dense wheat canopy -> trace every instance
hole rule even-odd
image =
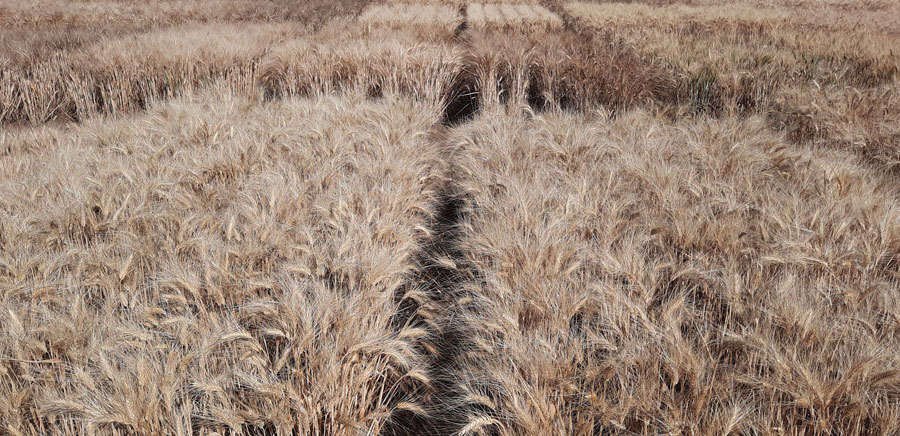
[[[562,21],[558,16],[541,5],[529,4],[499,3],[470,3],[466,10],[467,18],[472,27],[500,27],[523,28],[538,28],[542,27],[555,28],[562,26]]]
[[[0,435],[357,436],[894,435],[900,433],[900,54],[900,6],[893,0],[641,0],[637,1],[467,0],[188,0],[8,0],[0,3]]]
[[[900,123],[895,122],[900,109],[897,91],[900,78],[900,31],[900,6],[895,2],[863,1],[760,2],[740,3],[724,1],[686,5],[677,3],[658,5],[635,3],[568,3],[564,8],[579,25],[614,34],[628,41],[646,56],[664,62],[681,81],[681,99],[696,112],[741,114],[756,113],[767,115],[776,127],[787,132],[797,143],[827,145],[839,149],[852,148],[883,169],[893,170],[899,160],[896,151],[900,145]]]
[[[598,426],[609,434],[628,431],[646,434],[758,434],[774,428],[787,429],[789,434],[807,434],[831,428],[844,434],[887,434],[899,424],[900,397],[897,392],[900,339],[897,258],[900,247],[900,209],[893,192],[846,154],[789,150],[782,140],[767,132],[761,119],[670,123],[640,111],[611,120],[603,113],[589,115],[549,114],[531,120],[487,113],[458,134],[460,188],[471,197],[472,217],[464,223],[463,251],[484,277],[464,299],[464,322],[477,332],[460,378],[466,401],[485,405],[489,414],[472,416],[473,429],[492,421],[502,434],[596,434]]]
[[[2,311],[4,335],[0,345],[0,418],[13,434],[65,434],[101,428],[104,434],[116,432],[104,423],[118,423],[142,434],[185,433],[191,426],[216,429],[272,425],[281,431],[354,434],[361,428],[379,429],[399,410],[418,411],[417,397],[430,381],[418,341],[427,341],[428,302],[413,281],[414,258],[435,208],[444,171],[438,148],[424,141],[439,114],[435,108],[402,101],[379,103],[330,98],[255,106],[241,99],[218,94],[156,106],[148,114],[117,121],[99,120],[71,129],[44,129],[4,137],[2,175]]]

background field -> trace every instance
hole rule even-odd
[[[526,1],[288,1],[187,0],[40,1],[0,2],[0,434],[23,435],[890,435],[900,432],[900,96],[900,4],[891,0],[664,1],[610,2]]]

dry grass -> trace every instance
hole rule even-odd
[[[429,235],[427,228],[445,172],[439,149],[424,140],[440,116],[438,108],[402,100],[378,103],[327,98],[304,101],[289,100],[258,106],[220,91],[195,100],[181,100],[151,109],[148,114],[116,121],[100,118],[77,127],[39,129],[2,136],[0,163],[0,396],[0,425],[6,434],[208,434],[273,428],[281,434],[374,434],[408,413],[423,413],[430,377],[426,366],[428,302],[412,282],[415,255]]]
[[[763,119],[669,122],[639,111],[611,119],[604,115],[545,114],[531,120],[495,113],[483,116],[452,135],[458,145],[457,184],[471,199],[473,213],[463,225],[461,248],[484,279],[473,282],[450,321],[473,333],[460,365],[460,413],[470,415],[462,434],[540,435],[545,434],[892,434],[900,430],[900,358],[900,301],[896,293],[900,247],[900,205],[883,178],[862,168],[848,153],[798,151],[767,131]]]

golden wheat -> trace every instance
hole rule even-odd
[[[16,102],[0,122],[24,120],[36,123],[59,117],[83,118],[97,112],[116,113],[142,107],[157,99],[173,97],[216,81],[229,83],[235,92],[251,95],[258,93],[256,80],[259,63],[265,53],[280,42],[305,32],[305,28],[290,24],[229,25],[218,24],[180,27],[104,41],[65,55],[55,56],[29,67],[7,71],[4,80],[6,92],[13,96],[9,101]]]
[[[635,3],[532,1],[175,1],[13,0],[0,4],[0,434],[16,435],[480,435],[886,435],[900,433],[900,205],[896,183],[900,162],[900,62],[896,52],[900,11],[895,0],[651,0]]]
[[[15,65],[27,65],[51,56],[109,39],[181,25],[227,22],[232,23],[291,22],[317,28],[333,17],[355,15],[367,4],[369,0],[308,0],[301,2],[286,2],[278,0],[263,0],[250,3],[230,0],[154,1],[40,0],[33,1],[9,0],[0,5],[0,60],[7,58],[13,60]]]
[[[425,238],[445,169],[436,146],[423,140],[439,119],[439,108],[405,100],[377,103],[330,98],[273,102],[262,106],[228,94],[227,85],[198,97],[153,107],[147,114],[118,120],[100,118],[72,128],[42,128],[2,136],[0,179],[0,323],[0,424],[9,434],[185,434],[194,431],[237,432],[272,426],[281,433],[356,434],[362,430],[376,432],[405,414],[429,413],[423,400],[431,379],[420,346],[432,335],[424,321],[430,309],[411,279],[414,258]],[[410,298],[418,301],[407,314]]]
[[[836,96],[866,100],[857,106],[867,124],[885,126],[877,129],[865,128],[872,136],[857,136],[855,149],[870,157],[868,150],[879,149],[876,161],[885,170],[893,167],[889,150],[898,146],[896,133],[891,133],[893,103],[869,99],[878,95],[892,96],[900,83],[900,59],[896,50],[900,35],[889,25],[900,17],[900,10],[895,2],[781,2],[744,5],[727,2],[706,2],[703,6],[571,3],[564,8],[578,21],[625,39],[642,55],[669,65],[669,69],[680,81],[677,101],[694,112],[740,114],[755,113],[769,116],[773,125],[790,134],[793,140],[808,144],[827,144],[841,147],[847,143],[840,135],[847,128],[827,123],[842,123],[839,117],[854,117],[852,113],[836,114],[838,110],[850,109],[847,105],[816,105],[825,95],[825,102],[837,102]],[[839,136],[826,137],[829,131]]]
[[[489,109],[504,103],[513,106],[531,105],[538,108],[553,107],[588,109],[602,105],[617,110],[672,99],[668,96],[674,93],[675,81],[669,77],[661,65],[641,59],[627,46],[616,40],[586,33],[537,30],[524,31],[486,28],[468,31],[466,37],[468,56],[466,71],[474,77],[482,106]]]
[[[352,92],[373,95],[405,94],[437,104],[445,103],[455,77],[462,68],[462,52],[452,45],[440,40],[429,41],[419,36],[420,31],[406,29],[402,30],[380,27],[348,33],[343,25],[339,24],[312,37],[290,41],[272,51],[264,61],[261,80],[268,93],[278,95],[305,95],[313,93]],[[433,36],[438,32],[425,28],[425,34]]]
[[[534,4],[500,3],[470,3],[467,8],[467,16],[469,24],[474,28],[500,28],[507,27],[519,29],[559,29],[563,24],[561,18],[543,6]]]
[[[452,36],[457,29],[464,23],[458,7],[446,5],[420,4],[415,5],[405,4],[374,4],[365,9],[359,17],[360,22],[366,26],[388,26],[394,28],[402,29],[416,26],[420,26],[444,33],[448,36]]]
[[[670,122],[640,111],[612,119],[604,112],[587,115],[548,113],[528,121],[517,115],[486,114],[451,136],[458,145],[457,184],[470,196],[474,214],[464,225],[462,249],[484,277],[459,304],[472,337],[459,372],[460,409],[480,410],[462,430],[474,434],[675,434],[889,434],[900,430],[898,383],[900,325],[896,258],[900,252],[900,205],[882,177],[865,169],[848,153],[798,151],[767,131],[764,119]]]

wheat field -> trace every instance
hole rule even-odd
[[[642,0],[630,2],[547,0],[452,1],[418,0],[260,1],[6,0],[0,8],[0,436],[297,435],[336,436],[893,435],[900,433],[900,6],[894,0]]]

